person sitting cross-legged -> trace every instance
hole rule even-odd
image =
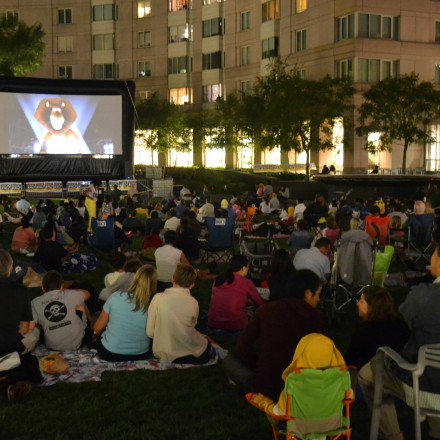
[[[88,320],[91,321],[90,313],[84,302],[90,298],[90,293],[81,289],[65,289],[63,283],[62,277],[60,273],[52,270],[46,273],[43,278],[42,283],[43,295],[37,297],[32,300],[32,309],[34,320],[43,329],[45,344],[51,350],[63,351],[76,350],[82,345],[86,336],[86,330],[88,325]],[[91,336],[89,331],[87,336]]]
[[[210,359],[211,345],[207,338],[195,329],[199,313],[199,308],[197,300],[191,296],[190,290],[194,287],[197,277],[197,273],[191,265],[179,263],[173,275],[173,287],[167,289],[163,292],[155,295],[149,307],[146,334],[153,339],[153,354],[163,363],[172,363],[201,365],[207,363]]]

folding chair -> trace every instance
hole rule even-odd
[[[380,246],[384,246],[389,244],[389,228],[390,218],[389,216],[381,217],[376,217],[372,215],[365,216],[365,230],[373,239],[377,241]]]
[[[90,244],[94,247],[104,252],[113,251],[115,247],[114,226],[114,219],[110,218],[105,220],[99,220],[95,218],[91,218],[92,231],[92,235],[90,238]]]
[[[423,258],[429,263],[432,247],[432,240],[435,217],[435,213],[429,213],[427,214],[422,214],[418,215],[412,214],[409,216],[408,237],[408,256],[410,257],[415,254],[414,263]]]
[[[349,405],[353,402],[350,398],[351,393],[350,384],[350,376],[347,368],[336,367],[325,369],[306,369],[296,370],[287,376],[284,391],[287,398],[286,415],[273,417],[271,413],[267,415],[272,426],[274,439],[277,440],[279,435],[284,435],[287,440],[301,439],[306,440],[318,439],[327,436],[334,440],[343,437],[350,439],[351,434]],[[251,404],[252,392],[245,396]]]
[[[233,244],[235,221],[233,218],[208,218],[206,222],[207,230],[207,238],[201,247],[202,261],[209,262],[211,256],[215,261],[220,263],[225,262],[227,263],[232,255],[234,243]]]
[[[434,417],[440,417],[440,394],[431,393],[419,390],[419,379],[423,374],[426,367],[440,369],[440,344],[430,344],[419,347],[417,363],[410,363],[396,352],[389,347],[380,347],[377,352],[378,361],[375,373],[374,398],[370,434],[370,440],[376,440],[378,437],[381,406],[383,393],[388,391],[383,386],[383,382],[384,362],[386,357],[390,358],[402,369],[411,372],[412,376],[412,387],[405,384],[403,385],[406,403],[414,409],[415,440],[421,440],[421,423],[425,420],[427,416]]]
[[[372,279],[372,285],[377,286],[384,287],[384,282],[394,255],[395,250],[393,246],[387,245],[382,249],[378,249],[375,255],[375,260]]]

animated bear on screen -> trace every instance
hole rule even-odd
[[[75,124],[77,118],[77,114],[69,100],[62,98],[43,98],[40,102],[35,112],[35,118],[46,130],[35,153],[40,154],[89,154],[90,151]]]

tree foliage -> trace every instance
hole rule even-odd
[[[45,46],[44,39],[45,33],[42,28],[42,24],[35,24],[29,27],[26,23],[7,17],[0,18],[0,75],[7,76],[23,76],[38,69],[42,65]]]
[[[388,78],[377,83],[364,93],[364,100],[359,109],[359,124],[356,130],[357,134],[366,138],[365,149],[372,151],[391,151],[393,142],[402,141],[403,147],[402,171],[405,175],[406,169],[407,149],[413,144],[424,144],[428,142],[432,142],[431,135],[426,128],[429,122],[440,115],[440,92],[435,89],[433,84],[425,81],[419,82],[419,76],[413,73],[395,78]],[[379,133],[379,139],[378,146],[368,141],[369,133]]]

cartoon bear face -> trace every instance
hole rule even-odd
[[[40,102],[35,112],[35,119],[46,128],[51,134],[62,135],[69,129],[76,119],[77,115],[71,103],[67,99],[59,98],[43,98]]]

